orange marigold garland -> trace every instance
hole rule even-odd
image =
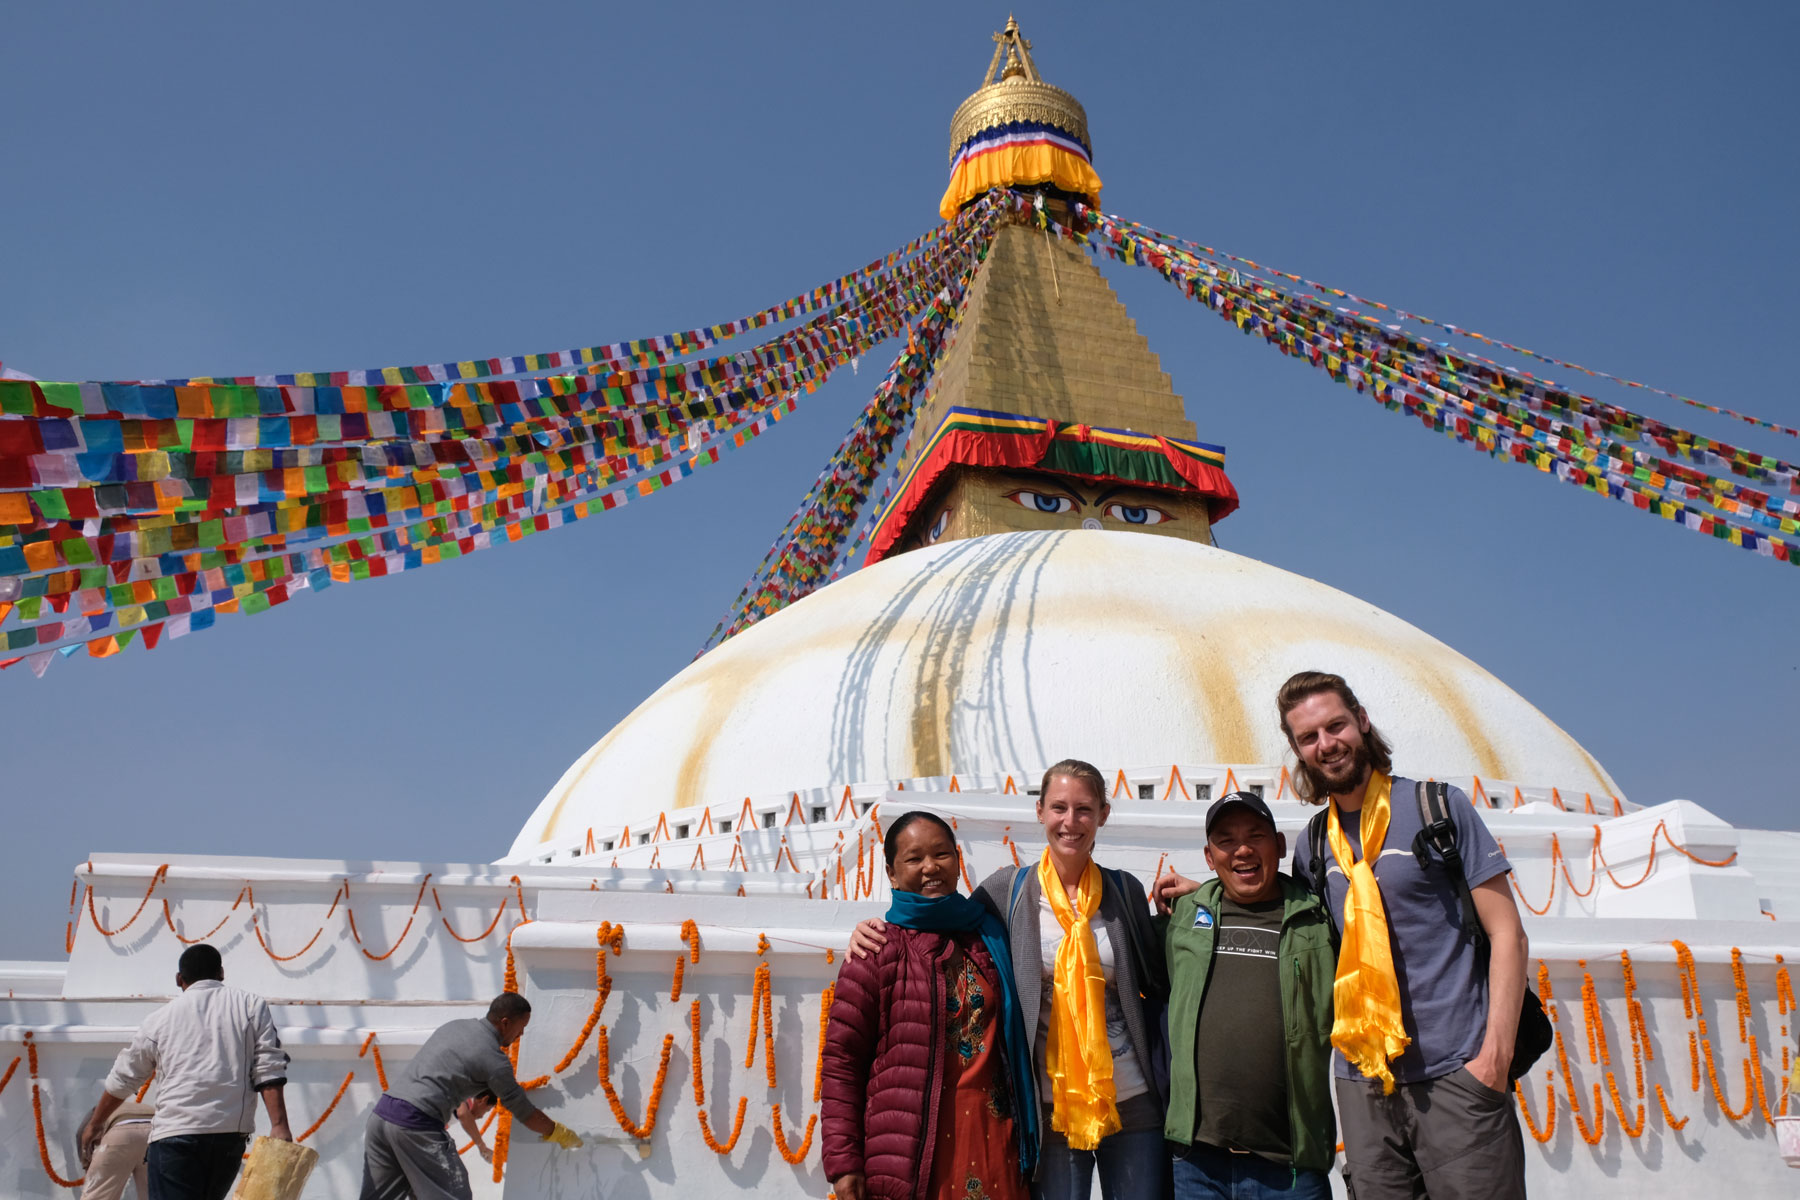
[[[72,880],[71,889],[71,898],[69,904],[69,913],[65,933],[65,953],[72,953],[76,932],[76,918],[81,887],[80,880]],[[91,861],[87,865],[91,869]]]
[[[1654,1089],[1665,1123],[1670,1130],[1678,1132],[1684,1128],[1691,1118],[1675,1118],[1668,1104],[1664,1090],[1660,1084],[1655,1084]]]
[[[596,1000],[583,1026],[573,1044],[552,1069],[552,1073],[560,1074],[573,1063],[594,1030],[610,994],[612,984],[606,965],[606,955],[609,948],[616,957],[621,951],[623,926],[615,926],[610,922],[602,922],[596,931],[598,948],[596,952]]]
[[[1749,1060],[1745,1064],[1745,1079],[1747,1094],[1742,1108],[1735,1111],[1730,1107],[1724,1086],[1719,1081],[1714,1049],[1708,1033],[1696,973],[1693,985],[1699,1046],[1713,1094],[1722,1114],[1734,1122],[1745,1118],[1754,1106],[1756,1097],[1749,1075]],[[1737,962],[1734,955],[1735,973],[1741,981],[1741,964]],[[1693,960],[1690,952],[1686,957],[1687,968],[1693,970]]]
[[[811,1146],[817,1120],[817,1113],[809,1116],[806,1123],[803,1139],[797,1148],[790,1149],[783,1128],[780,1102],[774,1102],[771,1108],[772,1126],[776,1147],[784,1160],[792,1165],[798,1165],[804,1160]]]
[[[683,985],[685,965],[690,961],[696,964],[699,962],[700,951],[699,934],[696,922],[691,918],[684,921],[679,934],[688,947],[686,956],[678,954],[675,963],[674,974],[671,989],[671,1002],[679,1002]]]
[[[416,920],[431,873],[428,872],[422,880],[408,920],[401,933],[390,948],[381,954],[376,954],[362,944],[353,909],[349,903],[349,890],[348,879],[343,884],[344,899],[349,924],[353,937],[362,953],[372,961],[384,961],[392,956],[405,941]]]
[[[747,1069],[753,1065],[759,1024],[767,1019],[760,1015],[768,1010],[765,1005],[771,986],[769,964],[765,962],[758,964],[755,972],[750,1007],[749,1032],[743,1066]],[[772,1060],[769,1064],[770,1086],[774,1086]],[[772,1052],[772,1037],[768,1044]]]
[[[5,1089],[10,1082],[22,1060],[22,1056],[15,1056],[0,1079],[0,1094],[4,1093]]]
[[[1578,960],[1577,964],[1582,973],[1582,997],[1584,1024],[1590,1064],[1610,1065],[1610,1054],[1606,1039],[1596,990],[1586,960]]]
[[[305,954],[321,937],[326,927],[324,922],[311,938],[297,951],[289,955],[280,955],[273,950],[263,933],[255,909],[255,902],[252,885],[246,884],[241,894],[251,904],[251,927],[261,948],[275,962],[289,962]],[[347,898],[348,884],[346,880],[335,895],[325,919],[328,923],[342,899]]]
[[[1591,1130],[1583,1116],[1566,1051],[1560,1016],[1551,1004],[1553,998],[1547,965],[1541,959],[1538,967],[1539,991],[1553,1022],[1554,1040],[1558,1064],[1563,1080],[1566,1098],[1579,1136],[1589,1145],[1598,1145],[1604,1134],[1605,1112],[1599,1083],[1593,1084],[1593,1099],[1594,1123]]]
[[[502,1180],[510,1144],[510,1135],[513,1121],[511,1113],[502,1107],[497,1122],[492,1164],[492,1181],[499,1184]],[[515,993],[519,991],[516,962],[512,946],[512,936],[525,924],[530,923],[529,917],[523,917],[508,933],[505,945],[505,964],[502,990]],[[516,1040],[507,1050],[509,1060],[516,1071],[518,1056],[518,1044]],[[515,875],[515,884],[519,881]]]
[[[1614,1072],[1609,1069],[1605,1072],[1607,1088],[1622,1130],[1629,1137],[1635,1138],[1641,1135],[1648,1119],[1643,1065],[1645,1042],[1640,1042],[1639,1033],[1641,1017],[1641,1006],[1635,995],[1635,978],[1628,952],[1621,951],[1621,963],[1627,1027],[1633,1056],[1634,1072],[1634,1089],[1637,1099],[1634,1117],[1627,1117]]]
[[[376,1031],[370,1031],[358,1053],[358,1059],[372,1053],[379,1083],[384,1092],[388,1089],[388,1082],[379,1046],[376,1043]]]
[[[1785,1019],[1796,1007],[1790,976],[1783,956],[1778,953],[1775,957],[1776,968],[1775,982],[1779,1015]],[[1790,1091],[1789,1077],[1791,1073],[1790,1050],[1788,1043],[1790,1026],[1784,1021],[1781,1029],[1782,1047],[1781,1070],[1782,1079],[1779,1106],[1781,1112],[1786,1113]]]
[[[665,1034],[659,1064],[647,1103],[645,1117],[641,1125],[630,1120],[610,1079],[610,1052],[606,1025],[598,1026],[596,1037],[598,1061],[598,1077],[614,1117],[626,1133],[638,1140],[649,1140],[655,1128],[674,1041],[674,1034]]]
[[[32,1106],[38,1151],[42,1165],[48,1177],[59,1186],[71,1189],[82,1185],[86,1176],[66,1180],[56,1172],[50,1160],[44,1128],[39,1082],[39,1069],[37,1047],[32,1034],[28,1032],[23,1036],[28,1064]]]
[[[821,994],[818,1042],[818,1049],[815,1064],[815,1075],[813,1091],[813,1102],[818,1103],[822,1096],[822,1082],[823,1052],[829,1020],[829,1014],[835,998],[835,984],[827,984]]]
[[[161,900],[161,904],[165,922],[171,933],[183,944],[190,945],[208,941],[228,922],[231,916],[250,894],[250,884],[245,884],[236,897],[232,906],[212,929],[203,934],[190,938],[182,934],[176,926],[166,896]]]
[[[1749,1090],[1757,1108],[1767,1124],[1773,1125],[1773,1116],[1768,1103],[1763,1076],[1759,1042],[1754,1030],[1753,1008],[1750,998],[1740,949],[1732,947],[1732,965],[1740,1039],[1746,1046],[1744,1073]]]
[[[354,1077],[354,1071],[349,1071],[340,1085],[334,1097],[315,1121],[295,1137],[295,1143],[304,1142],[323,1125],[337,1107]]]
[[[1701,1084],[1700,1059],[1700,1042],[1706,1034],[1705,1016],[1701,1007],[1696,965],[1690,950],[1681,940],[1673,940],[1671,944],[1676,954],[1678,980],[1680,984],[1684,1009],[1684,1016],[1697,1021],[1697,1031],[1689,1031],[1688,1044],[1690,1060],[1690,1090],[1699,1092]]]
[[[466,937],[458,933],[443,914],[443,907],[437,888],[432,886],[431,891],[435,905],[440,915],[440,921],[448,933],[456,940],[463,943],[474,943],[484,940],[495,931],[506,910],[510,898],[503,897],[502,901],[488,927],[479,934],[472,937]],[[523,908],[521,899],[521,913],[523,916]]]
[[[717,1154],[728,1155],[735,1146],[741,1134],[747,1107],[747,1096],[739,1099],[730,1137],[722,1145],[713,1135],[705,1108],[705,1097],[700,1039],[701,1003],[698,998],[691,1002],[689,1019],[692,1038],[692,1082],[699,1123],[705,1144]]]
[[[1521,1116],[1530,1135],[1540,1144],[1547,1144],[1554,1135],[1557,1117],[1553,1072],[1546,1071],[1545,1125],[1541,1132],[1531,1117],[1526,1096],[1522,1086],[1522,1080],[1515,1080],[1513,1084],[1516,1099]]]
[[[102,925],[97,915],[92,886],[87,889],[86,904],[87,910],[95,928],[104,936],[110,938],[130,928],[140,916],[158,885],[163,882],[169,869],[169,864],[164,863],[157,868],[137,908],[130,917],[121,925],[109,930]]]

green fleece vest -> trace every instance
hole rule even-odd
[[[1327,1172],[1334,1162],[1336,1138],[1330,1076],[1335,962],[1328,923],[1313,894],[1289,875],[1278,875],[1284,904],[1278,958],[1287,1061],[1287,1088],[1294,1167]],[[1184,1146],[1191,1145],[1199,1109],[1196,1062],[1197,1024],[1213,961],[1222,885],[1215,877],[1178,901],[1165,927],[1165,945],[1171,988],[1167,1017],[1171,1050],[1171,1083],[1164,1138]],[[1203,904],[1214,919],[1209,927],[1194,927],[1196,913]]]

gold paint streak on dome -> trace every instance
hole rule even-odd
[[[1005,31],[992,35],[997,45],[982,86],[957,107],[951,120],[948,159],[954,162],[958,149],[978,132],[1015,122],[1028,121],[1046,123],[1071,135],[1091,151],[1086,113],[1082,105],[1068,92],[1042,81],[1030,56],[1031,43],[1020,35],[1016,21],[1010,15]],[[998,82],[994,77],[1005,55],[1005,67]]]

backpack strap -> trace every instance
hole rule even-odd
[[[1341,934],[1331,906],[1326,876],[1328,861],[1326,847],[1326,826],[1330,809],[1326,808],[1315,814],[1309,821],[1306,832],[1309,856],[1308,875],[1312,890],[1326,919],[1334,956],[1340,944]]]
[[[1426,868],[1433,851],[1443,861],[1457,893],[1463,930],[1480,943],[1485,943],[1485,932],[1478,917],[1457,843],[1456,828],[1450,814],[1448,784],[1436,781],[1416,783],[1416,793],[1422,828],[1414,841],[1412,850],[1422,869]]]
[[[1007,912],[1007,925],[1010,930],[1013,923],[1013,916],[1028,877],[1028,869],[1021,866],[1015,868],[1015,874],[1013,878]]]

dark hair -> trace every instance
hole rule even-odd
[[[932,813],[919,810],[912,810],[902,814],[890,824],[884,836],[883,846],[886,865],[892,868],[897,853],[899,836],[902,831],[919,821],[928,821],[938,826],[951,841],[953,847],[956,841],[955,834],[950,825],[940,817]]]
[[[184,949],[178,960],[178,974],[189,984],[206,980],[223,981],[222,958],[218,950],[209,944],[199,943]]]
[[[476,1103],[492,1105],[497,1103],[497,1095],[490,1089],[483,1089],[474,1095],[471,1100]]]
[[[1060,761],[1046,770],[1041,780],[1038,803],[1042,803],[1043,794],[1047,792],[1052,779],[1059,777],[1074,779],[1087,784],[1092,791],[1097,802],[1104,806],[1108,804],[1105,779],[1098,769],[1087,761],[1070,758]]]
[[[1277,703],[1280,726],[1291,749],[1299,755],[1286,719],[1291,710],[1310,697],[1326,693],[1335,694],[1353,714],[1366,721],[1367,713],[1345,680],[1339,675],[1314,671],[1302,671],[1291,676],[1278,690]],[[1322,782],[1302,758],[1298,760],[1292,787],[1297,798],[1308,803],[1323,803],[1327,795]],[[1385,774],[1392,774],[1391,746],[1371,723],[1363,739],[1371,766]]]
[[[494,998],[489,1007],[487,1017],[491,1021],[527,1016],[532,1010],[530,1003],[521,994],[514,992],[503,992]]]

